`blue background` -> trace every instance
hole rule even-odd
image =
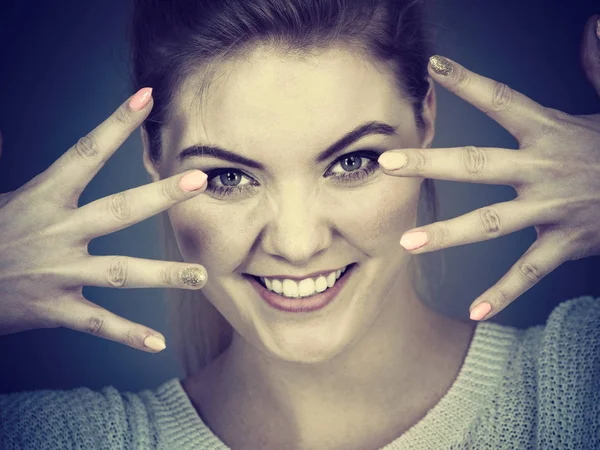
[[[131,4],[122,0],[64,0],[58,1],[2,2],[0,17],[0,126],[5,140],[0,165],[0,192],[13,191],[44,170],[80,138],[108,117],[129,95],[126,31]],[[573,114],[600,113],[600,101],[581,69],[579,55],[583,26],[589,16],[600,13],[591,1],[568,2],[528,1],[435,0],[433,17],[438,53],[449,57],[478,73],[503,82],[544,105]],[[171,348],[153,355],[101,338],[64,328],[28,331],[0,337],[0,393],[39,389],[66,389],[82,386],[97,389],[110,384],[121,390],[139,390],[154,387],[171,377],[183,376]],[[439,251],[446,259],[446,273],[437,295],[440,312],[467,320],[470,302],[498,281],[536,239],[534,227],[492,240]],[[560,302],[580,295],[600,296],[599,257],[565,263],[491,320],[519,327],[543,324],[551,310]],[[486,115],[438,86],[438,120],[434,147],[470,145],[518,148],[515,138]],[[164,289],[113,289],[84,286],[84,297],[121,316],[166,334]],[[79,200],[80,206],[102,197],[151,182],[142,165],[142,143],[137,129],[90,183]],[[517,193],[509,186],[436,181],[441,205],[440,220],[456,217],[483,206],[513,199]],[[158,216],[90,242],[89,250],[92,255],[118,254],[162,260],[158,247]]]

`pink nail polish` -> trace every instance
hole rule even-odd
[[[400,244],[407,250],[413,250],[422,246],[426,244],[428,239],[427,238],[427,232],[412,232],[405,235],[401,238]]]
[[[192,172],[185,175],[180,181],[179,186],[184,190],[189,192],[197,190],[201,188],[205,183],[207,179],[207,175],[201,171],[197,170]]]
[[[139,111],[143,109],[149,102],[151,98],[152,88],[148,87],[139,90],[132,98],[129,103],[130,108],[135,111]]]
[[[470,318],[472,320],[481,320],[490,312],[492,308],[490,304],[485,302],[480,304],[471,311]]]

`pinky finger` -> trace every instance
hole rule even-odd
[[[83,332],[124,344],[131,347],[148,352],[155,353],[166,348],[166,340],[162,334],[158,332],[123,318],[91,302],[83,297],[73,300],[65,300],[61,303],[60,316],[55,319],[57,325]]]
[[[557,239],[552,239],[548,234],[546,239],[538,238],[521,257],[497,283],[485,292],[474,301],[469,309],[472,320],[486,320],[494,316],[535,285],[543,278],[569,259],[564,245]],[[491,310],[483,307],[473,313],[476,308],[486,302],[491,306]],[[480,311],[484,314],[481,318]]]

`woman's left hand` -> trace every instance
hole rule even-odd
[[[414,250],[407,248],[413,255],[490,239],[509,234],[534,225],[538,238],[503,277],[474,301],[469,309],[473,320],[488,319],[503,309],[564,262],[600,254],[600,114],[575,116],[541,105],[503,84],[474,73],[454,62],[447,60],[446,75],[435,73],[435,66],[444,68],[434,56],[429,66],[429,74],[444,87],[484,112],[511,133],[519,142],[519,150],[483,147],[435,148],[390,150],[380,155],[379,162],[386,175],[408,176],[478,183],[511,185],[518,193],[513,200],[484,207],[459,217],[410,230],[404,234],[400,244],[410,243],[407,234],[416,231],[426,232],[427,242]],[[581,53],[583,67],[588,79],[600,96],[600,39],[596,35],[596,16],[586,24]]]

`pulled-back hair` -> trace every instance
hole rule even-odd
[[[426,25],[426,13],[422,0],[134,0],[129,32],[131,77],[132,91],[148,86],[153,88],[154,107],[142,125],[148,135],[150,159],[158,167],[162,159],[161,127],[170,120],[175,97],[188,77],[203,69],[205,76],[197,91],[200,96],[205,92],[221,61],[242,57],[260,45],[278,51],[293,59],[334,46],[341,46],[375,62],[385,65],[394,74],[400,94],[412,104],[417,127],[422,139],[425,125],[422,115],[424,99],[429,88],[427,67],[432,45]],[[196,372],[221,353],[230,344],[233,328],[200,290],[169,289],[167,293],[169,317],[169,327],[186,376]],[[167,260],[183,261],[167,213],[161,213],[164,255]],[[421,186],[421,195],[431,216],[429,222],[437,221],[437,198],[433,179],[425,179]],[[421,266],[413,265],[416,256],[412,256],[409,267],[418,293],[426,288]],[[422,299],[430,301],[427,294],[419,293]]]

